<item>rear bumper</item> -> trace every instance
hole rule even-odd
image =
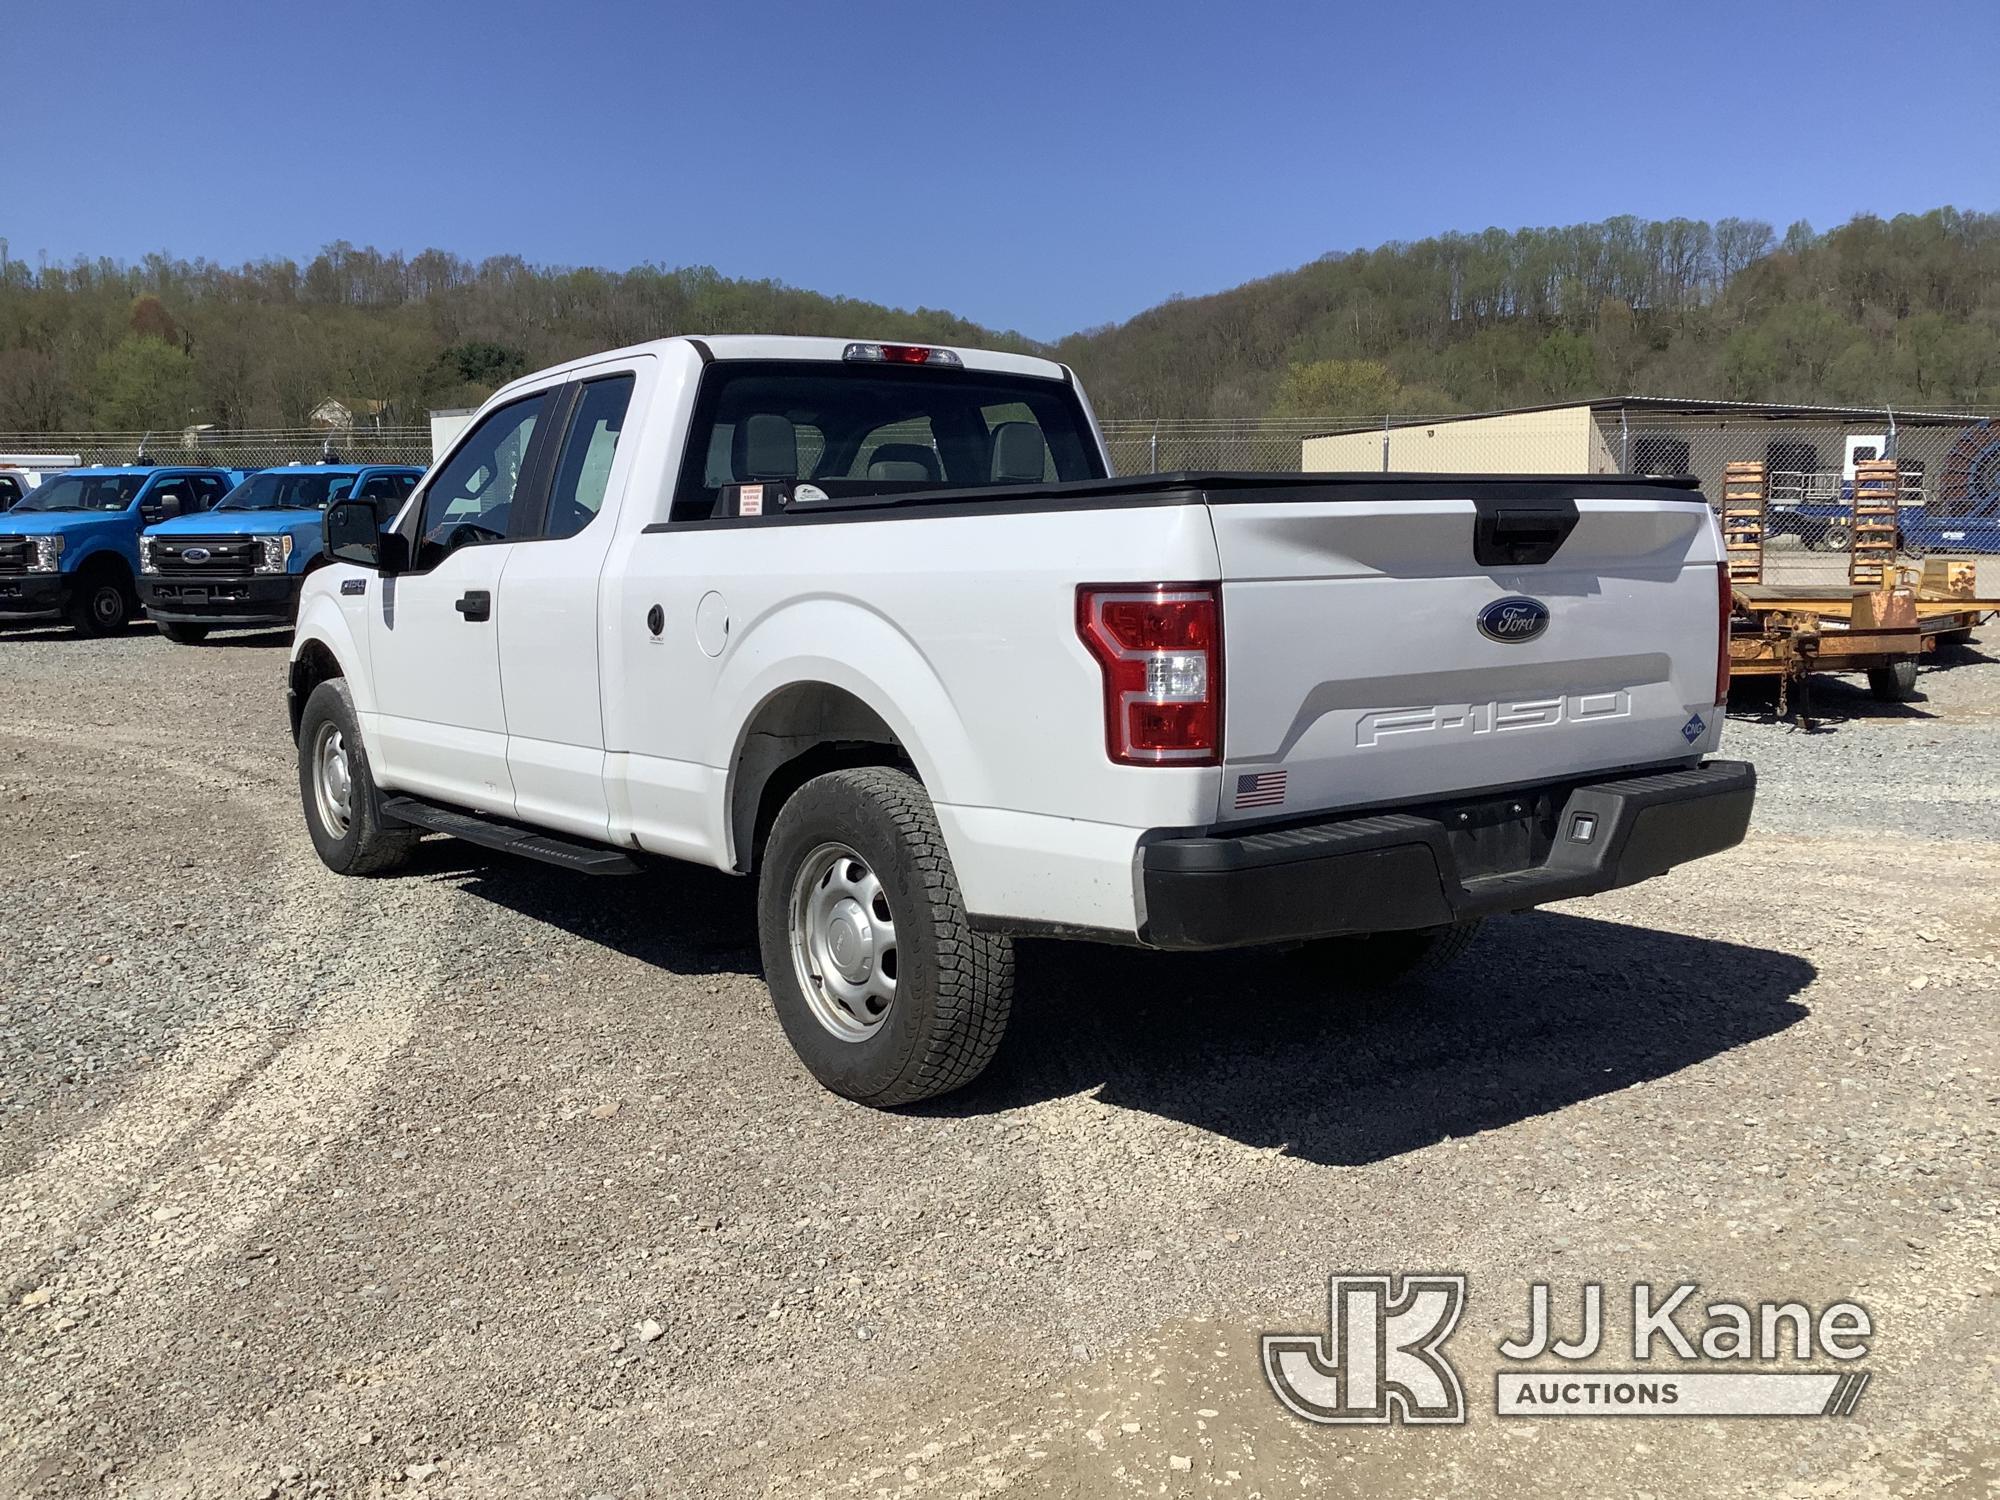
[[[1653,877],[1681,863],[1732,847],[1745,837],[1755,793],[1755,768],[1744,762],[1711,761],[1698,767],[1525,789],[1495,799],[1344,818],[1259,832],[1171,837],[1141,846],[1138,872],[1144,904],[1140,941],[1164,949],[1204,949],[1428,927],[1605,891]],[[1529,856],[1516,867],[1478,874],[1477,862],[1509,847]],[[1461,828],[1483,823],[1492,836],[1475,845]]]
[[[141,600],[149,617],[158,622],[222,627],[290,624],[295,617],[303,575],[276,574],[220,578],[142,575],[139,584]]]
[[[0,619],[29,619],[60,615],[68,601],[68,579],[62,574],[13,574],[0,577]]]

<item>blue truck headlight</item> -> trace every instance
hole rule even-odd
[[[257,573],[283,573],[293,548],[293,538],[290,534],[261,536],[257,538],[261,551],[260,558],[255,567]]]
[[[137,543],[140,562],[140,568],[143,573],[154,573],[158,571],[153,554],[154,540],[150,535],[142,534]]]
[[[61,535],[30,536],[31,555],[28,564],[28,572],[51,573],[58,571],[65,540]]]

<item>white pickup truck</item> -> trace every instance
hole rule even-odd
[[[1726,696],[1728,591],[1716,519],[1685,481],[1262,474],[1111,475],[1093,414],[1066,366],[1009,353],[804,338],[683,336],[574,362],[512,383],[488,401],[386,529],[368,504],[334,504],[325,525],[331,563],[305,581],[288,687],[306,824],[325,864],[349,875],[394,870],[428,829],[592,873],[626,873],[661,855],[757,876],[763,965],[779,1019],[804,1063],[831,1090],[878,1107],[917,1101],[969,1082],[992,1058],[1009,1015],[1014,936],[1041,935],[1185,948],[1302,946],[1329,980],[1379,979],[1455,956],[1480,918],[1625,885],[1741,841],[1755,792],[1751,766],[1714,759]]]

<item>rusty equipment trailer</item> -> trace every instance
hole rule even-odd
[[[1733,599],[1730,648],[1732,677],[1775,677],[1781,680],[1781,714],[1790,683],[1799,683],[1801,718],[1809,717],[1810,675],[1824,671],[1864,672],[1876,697],[1898,702],[1914,695],[1918,658],[1942,642],[1964,639],[1987,615],[2000,610],[2000,598],[1980,599],[1975,562],[1966,558],[1928,557],[1917,571],[1895,561],[1893,491],[1885,486],[1894,464],[1856,465],[1856,523],[1850,544],[1849,583],[1778,585],[1764,583],[1764,510],[1768,496],[1768,467],[1760,461],[1727,464],[1721,520]]]

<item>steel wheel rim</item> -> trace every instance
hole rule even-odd
[[[886,1024],[894,1005],[899,967],[894,917],[881,881],[863,859],[846,845],[827,843],[814,848],[802,862],[792,887],[789,915],[789,935],[797,982],[816,1021],[837,1039],[855,1044],[870,1039]]]
[[[113,623],[119,616],[122,611],[122,596],[115,586],[105,586],[96,591],[92,599],[92,607],[96,618],[100,623],[107,624]]]
[[[315,798],[321,822],[334,838],[345,837],[352,815],[353,774],[343,734],[338,724],[326,723],[320,729],[316,737],[312,757]]]

